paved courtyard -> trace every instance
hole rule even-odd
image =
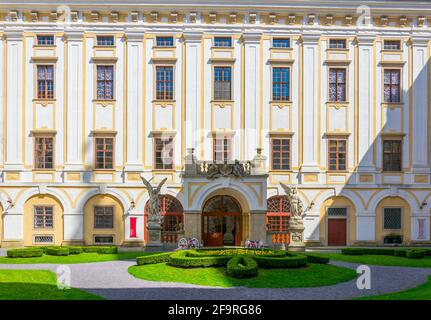
[[[386,266],[371,266],[371,290],[358,290],[356,286],[356,279],[330,286],[311,288],[265,289],[246,288],[242,287],[231,288],[209,287],[171,282],[156,282],[143,280],[135,278],[127,272],[128,267],[135,265],[135,260],[117,261],[68,265],[71,269],[71,287],[79,288],[104,297],[108,299],[131,299],[154,300],[160,299],[173,300],[181,299],[185,300],[202,299],[220,300],[281,299],[291,300],[298,299],[322,299],[326,300],[341,299],[349,299],[357,297],[401,291],[418,286],[427,281],[427,276],[431,274],[431,269],[425,268],[392,267]],[[38,269],[56,271],[59,265],[49,264],[0,264],[0,269]],[[356,269],[357,264],[341,262],[330,262],[334,265]]]

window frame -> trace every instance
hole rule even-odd
[[[154,76],[155,74],[154,81],[154,101],[167,101],[174,102],[175,100],[176,91],[175,80],[175,65],[169,64],[159,64],[154,66]],[[171,68],[172,70],[172,98],[166,98],[168,91],[166,91],[166,84],[169,81],[163,80],[163,83],[165,83],[164,90],[164,95],[163,99],[158,97],[158,93],[157,86],[159,81],[157,77],[158,68],[162,68],[166,69],[167,68]],[[166,79],[166,74],[165,77]]]
[[[53,205],[48,205],[43,204],[39,205],[34,205],[33,208],[33,230],[50,230],[54,229],[55,223],[54,219],[55,217],[55,213],[54,209],[55,209]],[[42,211],[44,211],[42,215],[43,219],[43,227],[36,227],[36,210],[37,208],[41,208],[45,209]],[[50,227],[46,227],[46,214],[45,212],[46,208],[51,208],[52,212],[52,226]]]
[[[291,49],[291,38],[289,37],[277,36],[273,36],[271,40],[271,48],[274,49]],[[287,47],[279,46],[274,46],[274,40],[278,41],[281,40],[286,40],[288,41],[288,45]]]
[[[100,230],[115,229],[115,206],[113,205],[94,205],[93,208],[93,229]],[[107,208],[112,208],[112,226],[110,227],[97,227],[96,224],[96,208],[103,208],[104,210]]]
[[[94,137],[94,170],[101,171],[110,171],[115,170],[115,136],[111,135],[96,134]],[[97,139],[112,139],[112,168],[98,168],[97,165],[98,164],[97,159],[97,151],[98,153],[97,146]],[[107,149],[103,149],[103,154],[106,155]],[[106,160],[106,156],[104,156],[103,164],[104,163],[105,165]],[[106,145],[105,142],[104,145]]]
[[[216,163],[223,163],[232,161],[233,157],[233,143],[234,139],[231,135],[227,135],[215,134],[212,139],[212,160]],[[217,160],[216,154],[217,140],[222,140],[223,142],[222,147],[223,149],[222,154],[222,158],[221,160]],[[225,150],[225,145],[224,140],[228,141],[227,148],[226,152]],[[226,155],[225,157],[225,153],[227,153]]]
[[[233,48],[233,38],[232,36],[218,35],[220,36],[215,36],[214,35],[212,44],[213,48]],[[230,45],[225,45],[224,46],[225,41],[220,42],[224,45],[218,45],[216,39],[230,39]]]
[[[400,39],[384,39],[383,42],[383,50],[386,51],[402,51],[402,43]],[[396,42],[399,44],[399,47],[395,49],[391,48],[387,48],[386,45],[388,43],[393,43]]]
[[[115,101],[115,96],[116,92],[115,88],[116,78],[116,69],[115,64],[110,64],[100,63],[95,65],[95,101]],[[112,78],[112,89],[112,97],[107,99],[106,94],[106,83],[107,83],[106,79],[102,80],[98,80],[98,69],[99,67],[103,67],[105,69],[104,74],[105,79],[106,77],[106,67],[112,67],[112,73],[113,71]],[[104,97],[99,97],[98,94],[98,85],[99,81],[104,81]]]
[[[158,48],[174,48],[175,46],[175,40],[174,36],[170,35],[156,35],[155,40],[155,47]],[[158,44],[158,40],[162,38],[165,39],[169,38],[172,39],[172,45],[160,45]]]
[[[331,50],[346,50],[348,49],[347,44],[347,39],[345,38],[330,38],[328,41],[328,49]],[[337,46],[338,47],[331,47],[331,42],[334,41],[338,42],[343,41],[343,47],[341,47],[341,48]]]
[[[154,170],[163,171],[175,170],[175,137],[173,136],[157,136],[153,138],[153,166]],[[163,141],[167,141],[171,140],[172,146],[172,152],[170,168],[166,167],[167,165],[166,166],[163,162],[163,168],[157,168],[157,151],[158,153],[157,146],[157,140]],[[163,146],[165,147],[166,145],[164,142]],[[163,156],[162,158],[162,163],[163,161]]]
[[[383,71],[382,78],[382,102],[386,104],[403,104],[403,99],[402,94],[403,90],[402,85],[403,78],[402,77],[402,68],[392,67],[385,67],[387,68],[383,68],[382,73]],[[399,79],[398,92],[399,100],[397,101],[386,101],[385,98],[385,85],[386,87],[385,80],[385,72],[389,70],[392,74],[393,71],[397,71],[399,75]],[[393,86],[391,81],[390,88],[390,100],[392,100],[392,89],[391,91],[392,86]],[[392,75],[391,78],[392,80]]]
[[[400,136],[400,138],[394,137],[385,137],[383,138],[382,139],[382,146],[381,144],[382,150],[382,172],[385,173],[399,173],[403,172],[403,140]],[[385,170],[385,154],[384,145],[385,141],[396,141],[400,143],[400,170],[395,170],[397,171],[391,170]],[[393,152],[390,154],[394,154]]]
[[[282,210],[282,206],[283,198],[286,200],[286,196],[284,195],[276,195],[270,197],[266,200],[268,204],[268,201],[273,199],[277,201],[278,203],[279,210],[276,212],[269,211],[267,210],[265,215],[266,219],[266,224],[267,232],[270,233],[289,233],[289,226],[290,222],[291,212],[286,212]],[[278,219],[277,223],[278,225],[277,230],[274,230],[268,226],[270,226],[274,225],[269,223],[270,218],[274,218],[274,217]],[[286,230],[283,230],[283,218],[287,219],[287,226]]]
[[[275,137],[270,137],[270,170],[272,171],[281,172],[285,172],[292,171],[292,137],[285,137],[273,136]],[[286,140],[289,142],[288,163],[289,169],[274,169],[273,163],[274,155],[274,147],[273,140]],[[280,154],[282,153],[280,150]],[[281,156],[280,159],[282,159]],[[282,167],[282,162],[281,165]]]
[[[231,65],[224,64],[222,65],[213,65],[212,70],[213,71],[212,76],[212,101],[233,101],[233,95],[234,97],[233,88],[233,66]],[[229,99],[222,99],[216,98],[216,88],[215,83],[216,85],[216,69],[218,68],[225,69],[229,69],[230,71],[230,85],[229,87],[230,91],[230,95]],[[218,81],[222,83],[227,82],[228,81]]]
[[[348,74],[348,67],[330,66],[328,68],[328,88],[327,95],[328,93],[327,101],[331,103],[347,103],[349,98],[348,97],[348,81],[349,83]],[[344,87],[344,100],[338,100],[338,96],[337,92],[339,83],[338,82],[338,71],[343,69],[344,73],[344,80],[345,78]],[[336,98],[335,100],[331,100],[330,88],[331,82],[330,83],[331,70],[335,70],[336,72],[336,90],[335,94]]]
[[[95,47],[110,48],[116,47],[115,38],[115,36],[113,35],[109,35],[99,34],[101,35],[96,35],[96,43]],[[109,38],[107,37],[112,38],[112,45],[106,44],[99,44],[99,38]]]
[[[54,34],[36,34],[35,45],[35,46],[42,47],[55,47],[56,45],[56,38]],[[39,37],[52,37],[53,39],[53,44],[40,44],[39,41]]]
[[[271,66],[271,101],[274,102],[278,103],[283,102],[292,102],[291,93],[291,88],[292,84],[291,77],[292,72],[291,67],[290,65],[279,65],[275,66]],[[288,99],[286,100],[275,100],[274,97],[274,69],[288,69],[288,79],[289,77],[288,84]],[[281,82],[280,82],[281,84],[283,83]]]
[[[340,137],[329,137],[327,140],[327,171],[334,172],[347,172],[348,170],[348,138]],[[330,148],[330,142],[332,141],[337,141],[337,147],[336,156],[337,154],[336,161],[336,165],[337,169],[331,169],[330,166],[330,158],[331,160],[330,153],[331,155]],[[345,170],[339,169],[339,150],[338,152],[339,147],[338,143],[341,141],[345,143]]]
[[[34,161],[34,169],[37,170],[43,170],[50,171],[55,170],[55,144],[56,140],[54,135],[40,134],[36,134],[34,137],[33,141]],[[37,166],[38,163],[37,158],[38,160],[37,153],[37,139],[52,139],[52,167],[50,168],[41,168]]]
[[[404,228],[404,208],[399,206],[384,206],[382,209],[382,230],[385,231],[398,231],[402,232]],[[385,209],[400,209],[400,228],[398,229],[389,229],[385,228]]]
[[[36,100],[49,101],[54,101],[56,96],[56,73],[55,64],[51,63],[39,63],[35,65],[35,86]],[[46,72],[48,67],[52,67],[52,97],[49,97],[48,92],[48,81],[50,81],[45,79],[43,80],[39,80],[39,67],[44,67],[45,71],[45,77],[46,79],[47,72]],[[40,97],[39,85],[39,81],[44,81],[45,88],[44,95],[43,97]]]

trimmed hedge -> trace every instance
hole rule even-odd
[[[11,249],[7,250],[7,256],[10,258],[24,258],[37,257],[41,257],[43,254],[43,250],[39,248],[26,248],[24,249]]]
[[[118,249],[117,247],[109,246],[107,247],[99,247],[97,251],[98,254],[114,254],[118,253]]]
[[[257,263],[259,267],[264,268],[296,268],[305,266],[307,263],[307,256],[299,254],[292,254],[284,257],[272,257],[254,256],[253,258]]]
[[[83,248],[81,247],[73,246],[69,246],[67,247],[69,250],[69,254],[81,254],[83,252]]]
[[[394,255],[394,253],[395,249],[377,248],[362,248],[363,254],[372,255]]]
[[[156,264],[157,263],[167,263],[169,260],[172,253],[173,252],[164,252],[166,253],[153,254],[153,255],[137,257],[136,259],[137,263],[137,265]]]
[[[258,273],[258,265],[252,257],[244,255],[245,256],[236,256],[230,259],[227,264],[227,274],[232,277],[239,278],[246,278],[255,277]]]
[[[225,266],[232,257],[230,256],[198,257],[192,257],[188,256],[189,253],[188,249],[183,251],[178,251],[170,255],[168,262],[169,265],[184,268],[206,267],[210,267]]]
[[[266,249],[239,248],[228,249],[224,248],[207,248],[203,249],[195,249],[189,250],[189,257],[217,256],[226,255],[233,256],[237,255],[258,256],[282,257],[286,256],[286,251],[282,250]]]
[[[329,263],[330,258],[318,256],[316,255],[306,253],[307,258],[307,262],[312,263],[321,264],[325,264]]]
[[[341,253],[344,255],[363,255],[363,249],[357,248],[345,248],[341,250]]]
[[[404,249],[396,249],[398,250],[394,250],[394,256],[401,257],[406,257],[406,254],[408,250]]]
[[[418,259],[420,259],[424,257],[426,252],[425,250],[418,250],[412,249],[414,250],[407,250],[406,255],[407,258]]]
[[[48,249],[47,247],[46,253],[47,255],[60,256],[68,256],[69,254],[69,248],[65,247],[49,247]]]

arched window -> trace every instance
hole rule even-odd
[[[281,232],[288,232],[290,212],[290,202],[286,196],[275,196],[267,199],[267,230],[274,233]]]
[[[184,216],[183,208],[179,200],[172,196],[168,195],[159,195],[159,211],[162,216],[161,242],[178,242],[178,233],[183,230]],[[145,207],[145,215],[149,214],[148,213],[148,201]]]

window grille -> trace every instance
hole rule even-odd
[[[53,242],[53,236],[51,235],[35,235],[33,241],[36,244],[42,243],[47,244],[52,244]]]
[[[327,212],[329,217],[347,217],[347,208],[328,208]]]
[[[113,240],[114,237],[112,236],[94,236],[94,243],[97,244],[113,244],[114,241]]]
[[[384,229],[398,230],[401,229],[401,212],[402,212],[401,208],[384,208]]]

